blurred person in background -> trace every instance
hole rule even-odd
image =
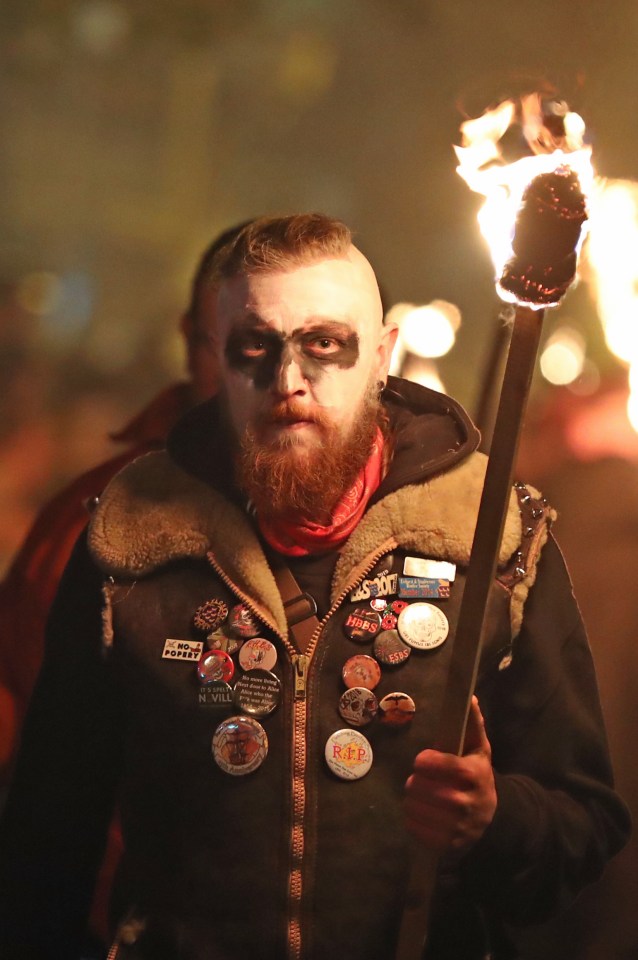
[[[234,238],[245,224],[240,224],[220,234],[203,253],[192,281],[190,303],[180,322],[186,346],[189,379],[169,386],[158,395],[122,430],[112,435],[113,440],[126,446],[122,453],[79,476],[42,508],[0,586],[0,805],[10,778],[13,760],[23,719],[42,659],[46,620],[62,574],[79,534],[88,521],[91,502],[99,495],[112,477],[127,463],[150,450],[162,447],[169,431],[186,410],[213,395],[217,388],[215,292],[207,282],[210,264],[219,249]],[[105,874],[109,877],[120,846],[117,837],[111,837],[111,851],[105,862]],[[104,921],[101,912],[104,899],[97,891],[98,915],[94,916],[94,926],[100,929]]]
[[[558,510],[561,537],[560,541],[591,644],[618,790],[632,811],[634,823],[638,817],[638,767],[635,760],[635,739],[638,728],[638,601],[635,572],[638,565],[638,436],[627,417],[628,388],[625,375],[621,381],[608,381],[592,396],[580,396],[565,388],[556,388],[530,418],[522,438],[517,473],[543,489]],[[541,956],[546,960],[634,960],[638,955],[638,840],[635,835],[596,884],[584,891],[574,907],[558,919],[528,934],[522,947],[525,960]]]

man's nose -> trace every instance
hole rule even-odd
[[[274,390],[280,397],[287,397],[303,395],[307,392],[308,387],[299,359],[291,348],[286,346],[283,351],[275,372],[274,383]]]

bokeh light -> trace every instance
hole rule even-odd
[[[445,393],[445,387],[435,363],[431,360],[413,355],[410,355],[406,360],[402,374],[406,379],[433,390],[441,393]]]
[[[455,305],[442,300],[436,300],[426,305],[417,305],[405,303],[396,304],[387,314],[387,318],[397,323],[399,330],[399,335],[393,358],[393,366],[398,372],[406,353],[425,358],[438,358],[447,354],[454,345],[456,333],[461,323],[461,313]]]
[[[78,46],[94,56],[109,56],[116,53],[124,46],[131,29],[131,17],[125,6],[112,0],[87,0],[73,11],[71,18],[71,26],[72,34]]]
[[[17,284],[15,299],[18,305],[28,313],[40,317],[52,312],[59,302],[61,294],[61,282],[55,273],[43,271],[31,272],[23,276]]]
[[[562,326],[549,337],[540,358],[540,370],[547,381],[555,385],[567,385],[575,381],[582,374],[585,357],[585,342],[583,336],[574,328],[567,326]]]
[[[330,88],[333,82],[336,68],[336,48],[322,36],[308,31],[295,31],[290,35],[278,66],[277,81],[279,89],[288,99],[301,102],[309,102],[320,96]]]

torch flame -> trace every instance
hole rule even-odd
[[[600,317],[609,350],[623,362],[632,363],[638,360],[638,269],[636,265],[636,249],[638,242],[638,185],[630,181],[616,181],[599,179],[592,203],[591,229],[586,258],[590,269]]]
[[[638,244],[638,184],[632,181],[603,179],[599,177],[592,200],[591,228],[586,257],[588,270],[597,302],[597,309],[603,328],[607,347],[629,370],[628,382],[629,386],[628,416],[633,428],[638,431],[638,267],[636,263],[636,251]]]
[[[582,118],[559,103],[555,105],[554,123],[544,115],[539,94],[532,94],[522,99],[519,106],[511,99],[478,117],[461,124],[462,145],[454,147],[459,163],[457,171],[472,190],[487,197],[478,215],[481,231],[488,244],[495,269],[498,295],[507,302],[520,303],[515,295],[501,287],[499,282],[506,264],[513,256],[512,244],[517,216],[526,188],[538,175],[568,168],[577,175],[581,190],[587,197],[591,191],[594,177],[591,161],[591,148],[583,144],[585,128]],[[518,116],[527,144],[534,153],[508,164],[503,156],[500,140]],[[527,307],[538,308],[544,305],[526,302]],[[578,249],[582,243],[585,233],[582,229]]]

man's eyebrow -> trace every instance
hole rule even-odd
[[[306,319],[304,325],[293,330],[293,336],[318,331],[328,335],[333,335],[350,336],[355,332],[352,324],[349,319],[337,320],[333,317],[313,316]]]
[[[315,332],[320,332],[329,336],[351,337],[355,332],[354,325],[348,316],[338,320],[332,316],[314,315],[305,319],[303,325],[293,330],[292,336],[297,336]],[[272,324],[257,312],[250,310],[239,319],[235,326],[236,331],[257,331],[261,333],[271,332],[279,334],[274,328]]]
[[[256,329],[261,331],[265,331],[272,329],[272,325],[264,318],[254,311],[249,311],[240,318],[236,324],[237,329],[252,330]]]

